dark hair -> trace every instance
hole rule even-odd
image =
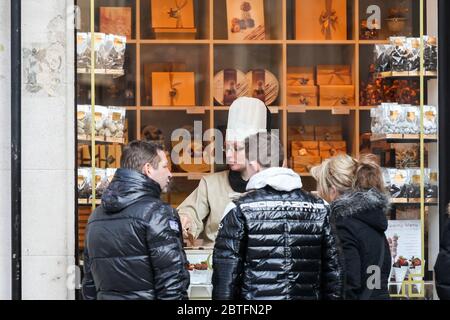
[[[282,167],[284,160],[284,155],[283,148],[277,136],[273,134],[265,132],[260,132],[249,137],[245,139],[245,151],[246,159],[250,161],[257,161],[258,164],[265,168],[274,167]]]
[[[158,151],[162,151],[163,149],[161,145],[155,142],[150,142],[140,141],[136,140],[131,142],[126,146],[124,148],[121,159],[121,168],[134,170],[140,172],[141,172],[143,168],[146,163],[150,163],[153,168],[157,168],[159,163],[161,159],[158,154]]]

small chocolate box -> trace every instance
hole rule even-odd
[[[288,67],[287,76],[287,85],[290,86],[314,86],[315,84],[315,76],[314,67]]]
[[[343,139],[342,127],[338,126],[319,126],[315,127],[315,136],[318,141],[342,141]]]
[[[314,126],[310,125],[307,125],[303,126],[292,126],[288,127],[288,139],[291,141],[297,140],[304,141],[311,141],[315,140],[315,130]]]
[[[319,156],[319,143],[316,141],[292,141],[291,146],[292,156]]]
[[[289,106],[318,106],[318,90],[317,86],[288,86],[287,93],[287,102]]]
[[[152,72],[152,104],[155,106],[195,106],[195,74],[192,72]]]
[[[320,165],[321,161],[321,157],[319,156],[294,156],[292,159],[292,164],[294,171],[298,172],[299,173],[308,173],[311,169],[311,168],[315,166]]]
[[[355,90],[353,85],[337,85],[333,86],[320,86],[320,106],[334,107],[339,106],[343,107],[354,106],[355,104]]]
[[[319,86],[338,85],[352,85],[353,83],[351,71],[351,67],[348,65],[317,65],[317,83]]]
[[[320,141],[319,143],[320,155],[323,159],[331,158],[340,154],[346,154],[347,152],[347,146],[346,141]]]

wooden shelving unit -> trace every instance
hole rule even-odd
[[[110,0],[98,0],[95,5],[98,12],[100,6],[128,6],[132,8],[132,39],[127,41],[127,57],[125,74],[115,80],[126,82],[133,92],[134,102],[125,106],[130,123],[129,140],[140,139],[142,128],[149,124],[162,127],[168,122],[178,122],[178,128],[191,123],[196,119],[202,121],[204,131],[226,125],[226,113],[230,107],[217,105],[213,97],[215,73],[225,68],[238,68],[245,72],[254,68],[264,68],[276,75],[280,85],[279,96],[270,109],[273,115],[275,128],[279,129],[286,157],[290,157],[288,150],[288,126],[309,124],[301,121],[312,121],[318,124],[330,124],[346,127],[345,137],[348,145],[348,153],[357,157],[360,152],[360,135],[366,131],[370,121],[367,111],[372,110],[373,106],[360,106],[360,70],[369,68],[361,55],[366,53],[360,49],[370,46],[389,43],[388,39],[372,40],[361,40],[358,32],[368,0],[347,0],[347,11],[348,39],[323,41],[315,40],[298,40],[294,39],[295,19],[294,0],[264,0],[266,27],[266,40],[248,41],[228,41],[226,19],[226,0],[194,0],[194,12],[197,30],[196,39],[192,40],[157,39],[151,25],[150,0],[127,0],[119,2]],[[287,104],[287,93],[286,82],[288,66],[315,66],[319,64],[347,64],[351,65],[355,95],[355,105],[346,107],[322,106],[293,106]],[[196,106],[181,107],[155,106],[151,105],[151,93],[145,83],[144,64],[179,62],[186,64],[186,71],[194,71],[196,76]],[[86,10],[89,6],[89,0],[79,0],[79,5]],[[89,14],[84,16],[83,25],[87,32]],[[180,177],[195,173],[177,173]],[[170,132],[164,132],[167,141],[170,137]],[[210,173],[215,172],[216,168],[212,163]],[[435,77],[435,74],[425,74],[426,77]],[[427,143],[436,140],[426,137]],[[391,73],[382,77],[396,76]],[[377,137],[374,141],[384,140]],[[78,70],[84,73],[90,70]]]

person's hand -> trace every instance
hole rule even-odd
[[[180,214],[180,220],[182,225],[183,233],[183,238],[188,239],[191,237],[192,237],[191,230],[193,223],[192,219],[186,214]]]

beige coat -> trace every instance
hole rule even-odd
[[[200,182],[198,187],[185,199],[178,209],[180,215],[186,214],[194,221],[190,231],[196,238],[204,239],[204,246],[213,246],[217,235],[219,224],[224,214],[224,210],[231,201],[239,196],[239,193],[234,192],[229,183],[227,170],[222,172],[216,173],[203,177]]]

